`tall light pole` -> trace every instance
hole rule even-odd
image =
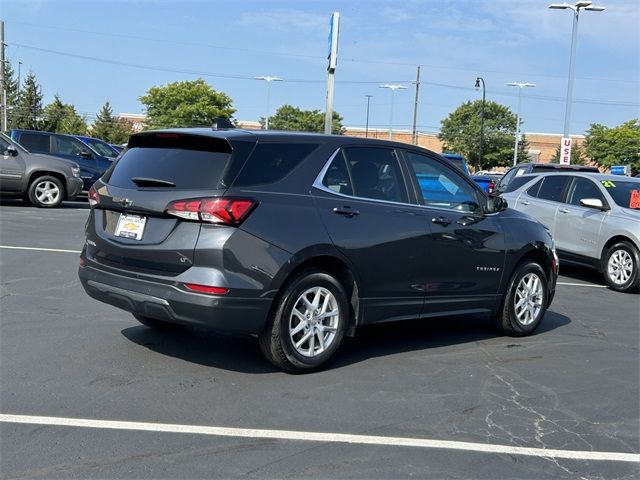
[[[599,12],[606,9],[601,6],[594,6],[590,0],[579,0],[573,5],[566,3],[555,3],[548,6],[551,9],[569,9],[573,11],[574,15],[572,30],[572,35],[570,59],[567,90],[564,125],[562,145],[567,146],[568,141],[568,153],[566,163],[570,163],[570,151],[571,147],[570,130],[571,106],[572,100],[573,84],[575,61],[575,57],[578,23],[580,10],[594,11]],[[561,164],[563,162],[561,153]]]
[[[519,87],[518,96],[518,102],[516,120],[516,126],[515,141],[513,163],[514,167],[517,163],[518,153],[518,149],[520,133],[520,114],[522,93],[522,89],[526,87],[535,87],[536,85],[531,83],[521,82],[510,82],[505,85],[510,86]]]
[[[481,170],[483,156],[484,140],[484,119],[485,101],[486,93],[485,82],[482,77],[476,77],[475,88],[479,89],[481,84],[482,86],[483,95],[482,96],[481,116],[480,135],[480,143],[479,154],[478,159],[476,165],[476,172]]]
[[[384,85],[380,85],[379,88],[387,88],[391,90],[391,99],[390,118],[389,125],[388,140],[392,140],[393,117],[394,105],[394,98],[395,90],[402,89],[407,89],[407,87],[402,85],[394,84],[386,84]]]
[[[370,99],[371,99],[373,95],[365,95],[367,98],[366,120],[365,135],[365,137],[368,137],[369,116],[370,104]]]
[[[267,76],[258,76],[254,79],[267,81],[267,92],[266,109],[265,126],[265,130],[269,129],[270,102],[270,85],[272,81],[282,81],[282,79],[277,77]]]

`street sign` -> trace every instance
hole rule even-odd
[[[563,137],[561,143],[560,161],[558,162],[561,164],[569,165],[571,158],[571,152],[572,140],[571,138]]]
[[[330,25],[330,29],[328,41],[328,61],[329,59],[328,68],[329,72],[334,72],[336,68],[337,64],[338,37],[339,33],[339,24],[340,16],[339,12],[334,12],[331,17]]]
[[[616,175],[630,175],[630,168],[627,164],[623,166],[612,166],[611,169],[611,174]]]

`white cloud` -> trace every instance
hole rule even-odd
[[[236,23],[241,26],[253,26],[280,31],[288,30],[309,31],[320,31],[324,32],[328,31],[329,21],[329,15],[323,15],[290,9],[273,9],[275,10],[248,13],[241,16]]]

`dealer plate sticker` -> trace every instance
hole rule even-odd
[[[146,217],[121,213],[116,229],[115,234],[117,236],[135,240],[141,240],[142,238],[146,222]]]

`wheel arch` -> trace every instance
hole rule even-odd
[[[622,234],[615,235],[606,241],[601,250],[598,264],[600,273],[605,271],[604,265],[605,255],[609,248],[615,244],[621,242],[626,242],[630,244],[635,247],[636,251],[639,251],[640,249],[637,243],[629,236]]]
[[[296,265],[292,268],[285,268],[273,279],[275,280],[279,277],[276,296],[285,288],[289,281],[301,272],[310,269],[316,269],[324,271],[333,276],[341,283],[347,294],[350,306],[349,318],[346,332],[348,336],[353,336],[356,328],[360,321],[362,312],[359,300],[359,282],[353,267],[349,265],[347,261],[334,253],[329,251],[312,254],[301,254],[297,255],[299,261],[295,261],[295,257],[288,265]],[[277,302],[273,301],[272,308],[277,308]]]
[[[25,186],[23,190],[27,192],[31,185],[34,180],[39,177],[44,176],[51,176],[57,178],[62,184],[65,190],[65,199],[67,194],[66,190],[67,190],[66,176],[60,172],[53,170],[36,170],[29,172],[28,177],[27,175]]]

